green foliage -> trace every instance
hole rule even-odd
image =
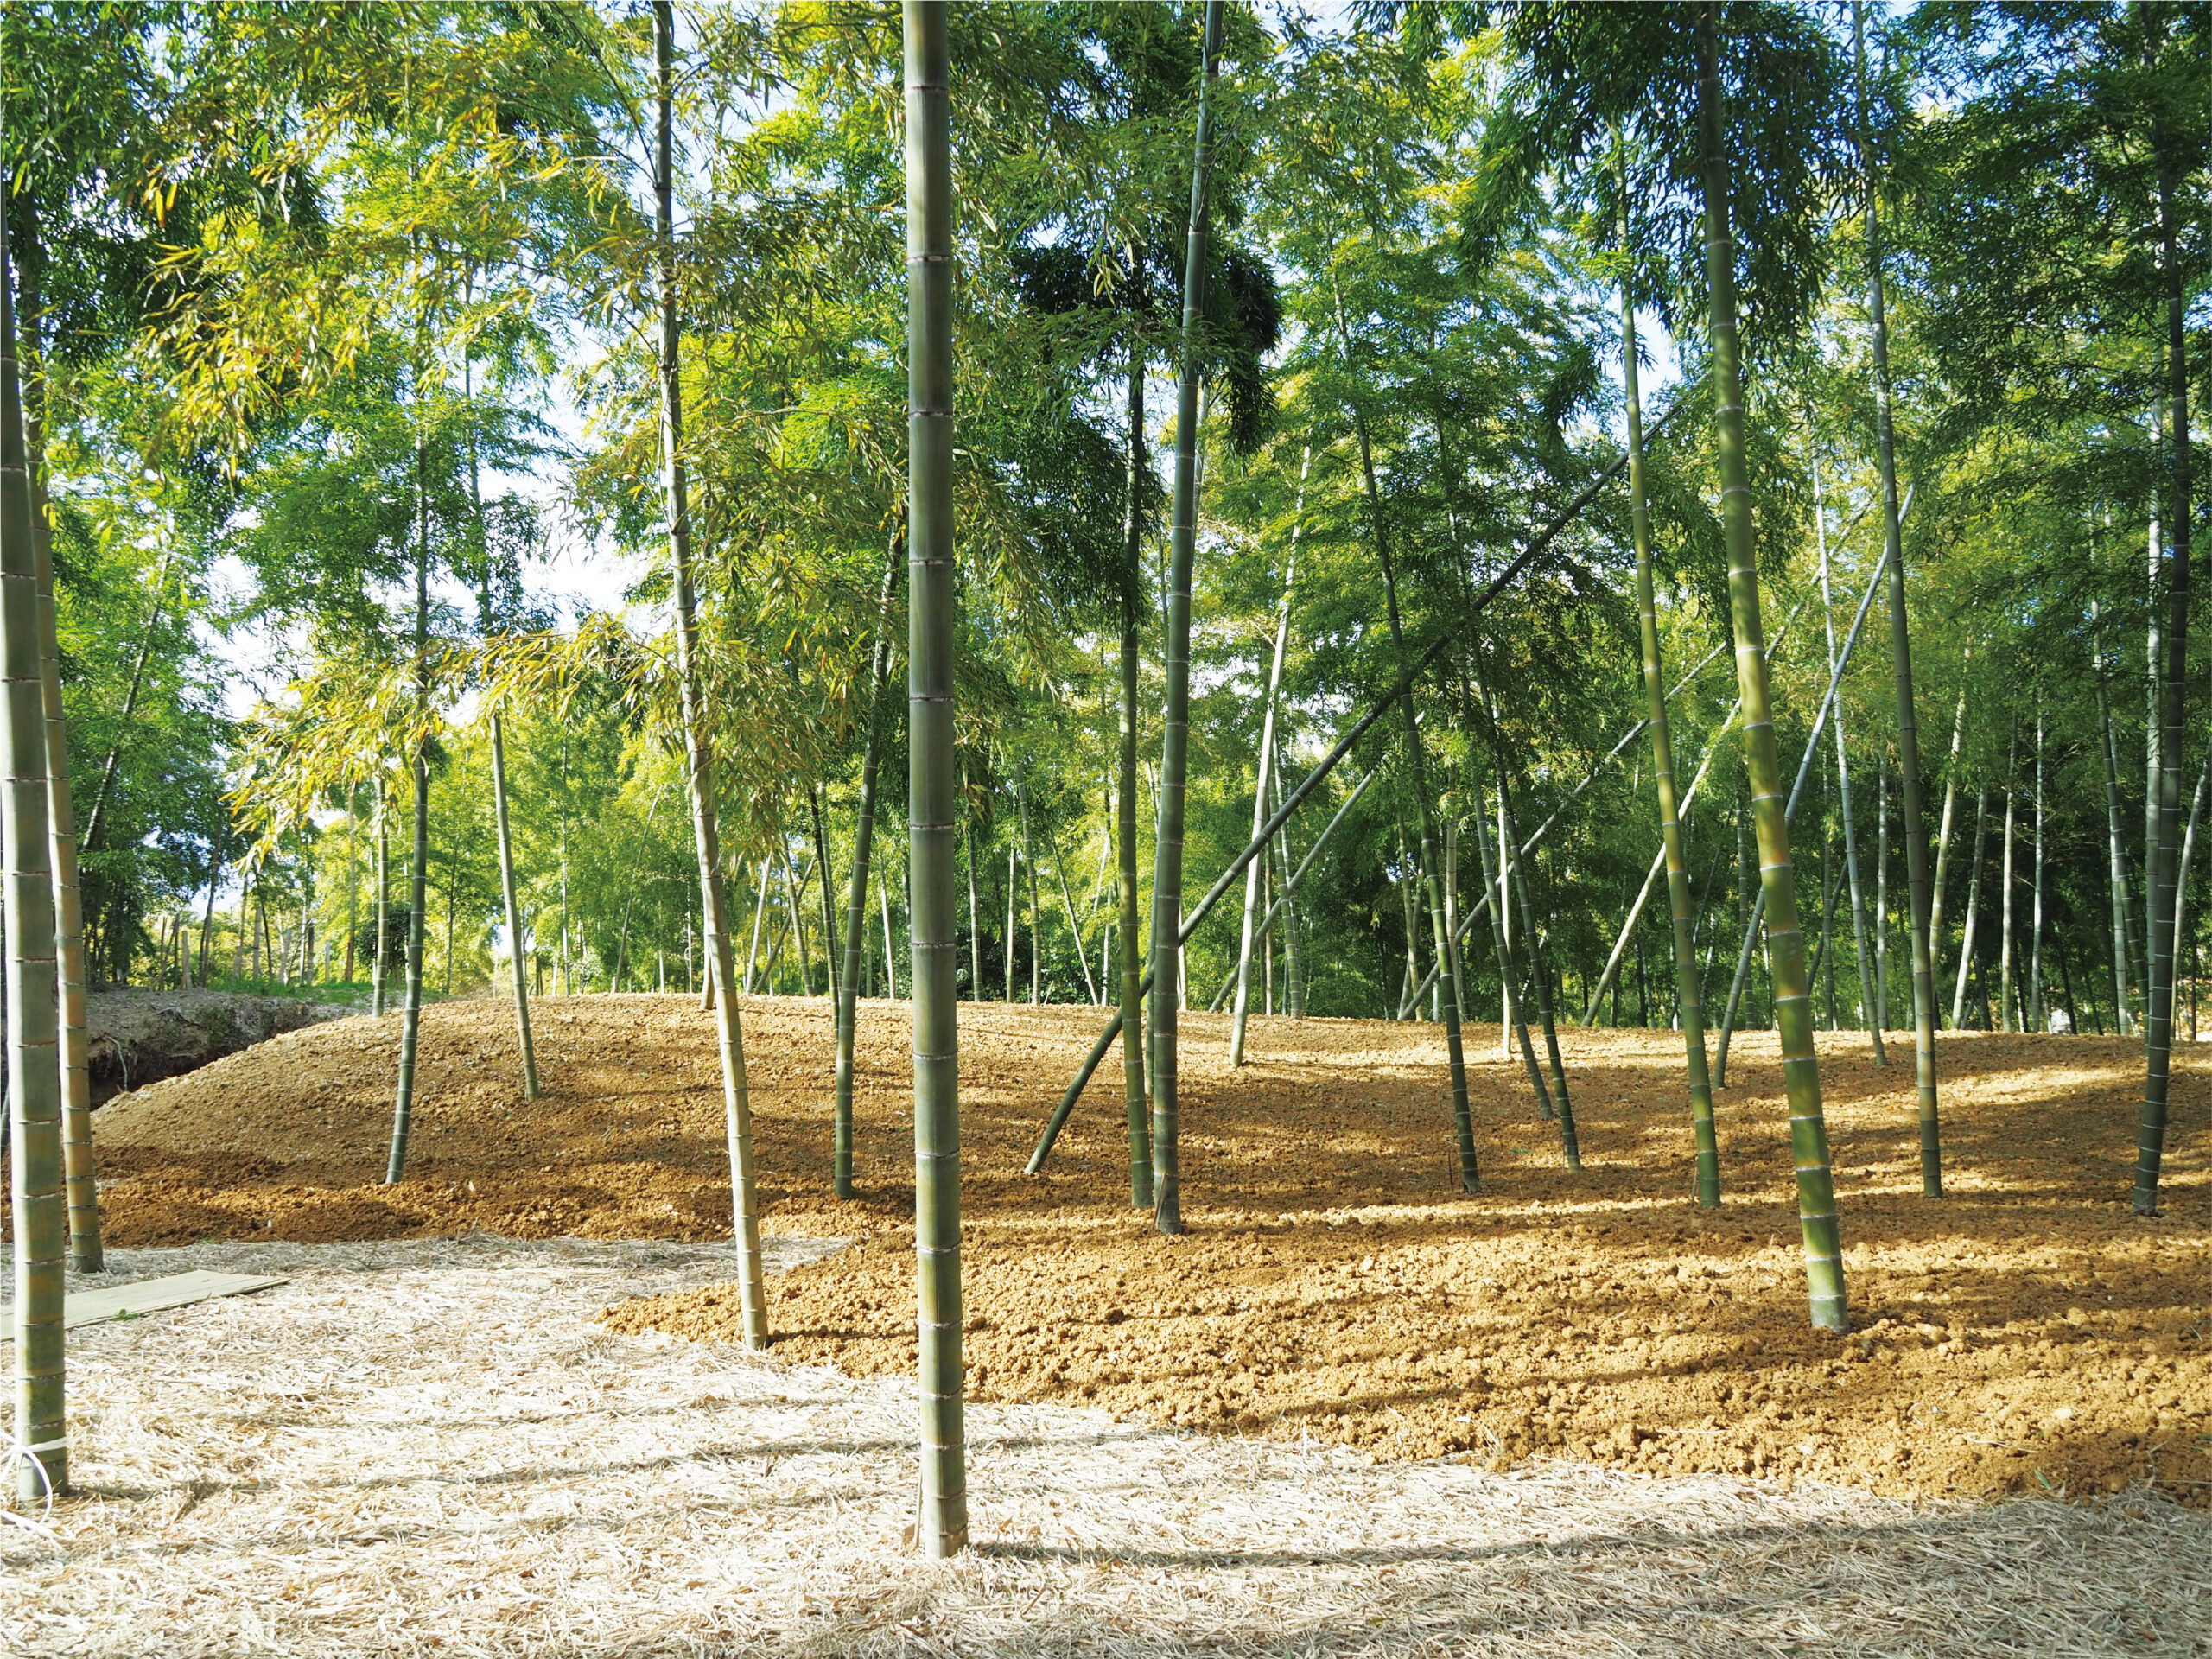
[[[650,347],[643,16],[442,0],[401,9],[10,6],[0,73],[11,235],[42,415],[72,760],[80,813],[116,761],[97,843],[85,855],[88,916],[103,977],[150,972],[155,943],[218,887],[212,957],[226,974],[238,938],[241,862],[276,905],[309,903],[334,975],[366,978],[374,782],[386,781],[395,898],[405,891],[402,760],[419,739],[436,754],[428,907],[429,983],[476,988],[506,948],[491,854],[486,726],[505,715],[526,950],[569,988],[677,962],[696,929],[685,820]],[[1658,840],[1639,749],[1605,760],[1641,714],[1624,493],[1605,492],[1478,623],[1476,587],[1618,453],[1623,283],[1686,336],[1649,467],[1661,632],[1686,672],[1729,639],[1708,393],[1688,8],[1395,6],[1345,28],[1232,7],[1222,77],[1186,858],[1202,887],[1243,845],[1268,648],[1298,533],[1284,706],[1293,781],[1393,672],[1352,413],[1370,435],[1414,645],[1453,641],[1442,678],[1419,693],[1442,821],[1458,826],[1458,906],[1474,904],[1503,765],[1531,830],[1597,768],[1532,860],[1532,894],[1569,1003],[1597,973]],[[1899,453],[1927,778],[1943,794],[1950,711],[1968,701],[1958,780],[2004,783],[2013,718],[2046,722],[2046,980],[2061,964],[2082,1023],[2110,1022],[2101,675],[2113,708],[2130,881],[2140,882],[2151,522],[2172,471],[2153,423],[2164,382],[2156,193],[2163,144],[2191,304],[2189,372],[2205,387],[2207,79],[2202,9],[1931,5],[1876,22],[1875,83],[1862,112],[1834,9],[1728,5],[1720,12],[1738,273],[1752,352],[1747,413],[1778,736],[1792,769],[1827,679],[1813,575],[1812,461],[1821,464],[1838,588],[1853,598],[1874,574],[1859,143],[1871,146],[1897,245],[1891,251]],[[1111,658],[1125,596],[1145,624],[1142,696],[1155,710],[1163,497],[1160,373],[1179,327],[1199,6],[973,5],[954,9],[963,974],[971,862],[985,986],[1072,999],[1101,974],[1118,681]],[[822,987],[809,790],[823,790],[836,884],[849,861],[885,560],[904,545],[906,396],[897,29],[890,13],[840,5],[718,8],[685,15],[677,135],[686,459],[718,779],[741,955],[765,861],[760,968],[791,921],[785,857]],[[1395,1013],[1408,944],[1401,894],[1420,804],[1394,764],[1330,842],[1297,908],[1315,1014]],[[1688,824],[1701,953],[1733,924],[1740,767],[1717,661],[1674,704],[1683,779],[1719,743]],[[1866,868],[1892,695],[1870,653],[1843,684]],[[904,975],[906,738],[893,690],[878,804],[878,866]],[[1127,379],[1133,355],[1153,368],[1139,558],[1128,560]],[[627,558],[630,591],[584,613],[553,597],[577,548]],[[1191,987],[1203,1000],[1233,965],[1238,919],[1224,908],[1191,944]],[[430,696],[423,706],[407,646],[418,537],[431,571]],[[1358,753],[1292,823],[1300,854],[1381,748]],[[1940,976],[1958,957],[1971,825],[1955,831]],[[1005,937],[1025,791],[1042,916],[1017,865],[1014,938]],[[1500,989],[1486,950],[1469,951],[1469,1012],[1495,1011]],[[1900,860],[1892,848],[1891,1000],[1903,1007]],[[1639,257],[1618,247],[1616,158],[1624,166]],[[893,685],[905,677],[902,588],[888,619]],[[1798,831],[1840,832],[1817,791]],[[787,938],[772,982],[796,989],[798,944]]]

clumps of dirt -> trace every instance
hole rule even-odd
[[[2147,1478],[2183,1502],[2212,1503],[2212,1167],[2208,1167],[2203,1063],[2181,1053],[2163,1215],[2145,1221],[2126,1209],[2141,1050],[2117,1039],[1942,1036],[1948,1198],[1921,1197],[1910,1054],[1878,1069],[1861,1037],[1820,1039],[1853,1313],[1845,1338],[1808,1329],[1778,1061],[1771,1033],[1743,1037],[1719,1106],[1726,1203],[1710,1217],[1695,1209],[1678,1037],[1661,1031],[1567,1033],[1586,1169],[1570,1174],[1491,1027],[1468,1033],[1484,1193],[1459,1195],[1436,1028],[1335,1020],[1255,1021],[1249,1065],[1227,1068],[1225,1018],[1186,1015],[1183,1077],[1186,1237],[1163,1239],[1129,1211],[1118,1066],[1104,1067],[1041,1178],[1019,1174],[1040,1121],[1097,1029],[1091,1009],[963,1007],[966,1348],[976,1398],[1075,1402],[1219,1432],[1341,1441],[1387,1459],[1458,1455],[1497,1464],[1560,1452],[1640,1470],[1815,1477],[1895,1493],[2093,1492]],[[121,1243],[206,1236],[327,1239],[483,1230],[520,1236],[727,1237],[730,1223],[712,1027],[682,998],[550,1000],[537,1006],[544,1100],[521,1101],[509,1012],[495,1001],[443,1005],[426,1014],[410,1179],[381,1185],[398,1020],[356,1019],[293,1034],[140,1094],[99,1116],[109,1235]],[[829,1198],[830,1045],[826,1002],[766,998],[746,1008],[764,1208],[779,1231],[852,1237],[852,1247],[771,1285],[778,1353],[861,1374],[909,1372],[914,1362],[908,1011],[864,1004],[859,1037],[857,1201]],[[734,1288],[620,1303],[608,1325],[712,1339],[739,1334]]]

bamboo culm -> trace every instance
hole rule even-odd
[[[1209,93],[1218,74],[1224,12],[1223,0],[1208,0],[1205,16],[1204,72],[1198,109],[1183,291],[1182,336],[1165,652],[1166,690],[1150,935],[1153,973],[1151,1045],[1153,1092],[1152,1144],[1155,1226],[1165,1235],[1184,1232],[1179,1178],[1179,1020],[1182,992],[1178,925],[1181,915],[1189,708],[1191,592],[1195,551],[1201,385],[1205,349],[1200,338],[1205,308],[1212,142]]]
[[[1410,692],[1402,702],[1410,780],[1421,815],[1419,870],[1439,977],[1445,993],[1440,999],[1446,1040],[1450,1091],[1460,1189],[1470,1193],[1480,1191],[1460,1021],[1454,948],[1445,912],[1433,805],[1427,786],[1426,764],[1414,699]],[[1402,622],[1396,579],[1363,411],[1355,407],[1354,416],[1374,538],[1384,579],[1387,614],[1400,664],[1409,662]]]
[[[876,636],[871,654],[868,728],[863,755],[844,944],[845,955],[836,1004],[833,1150],[833,1190],[839,1198],[853,1197],[854,1123],[853,1096],[861,956],[867,921],[866,905],[874,842],[874,820],[884,712],[884,690],[889,658],[891,609],[898,571],[906,552],[903,531],[893,539],[880,594]],[[890,976],[890,938],[886,914],[886,975]]]
[[[2105,770],[2107,826],[2107,855],[2113,978],[2117,1028],[2121,1035],[2136,1035],[2128,963],[2132,925],[2129,913],[2128,881],[2120,830],[2117,747],[2107,680],[2101,667],[2095,676]],[[1955,1001],[1954,1024],[1958,1020]]]
[[[413,759],[414,785],[410,891],[410,899],[401,1039],[392,1133],[385,1181],[389,1185],[403,1179],[411,1124],[421,1021],[427,903],[430,760],[427,740],[417,737]],[[427,719],[430,699],[428,637],[429,506],[427,439],[420,426],[419,415],[414,460],[416,531],[415,661],[418,712]]]
[[[909,385],[909,642],[908,645],[910,936],[913,1016],[917,1298],[921,1433],[917,1548],[925,1558],[947,1558],[968,1546],[960,1235],[960,1155],[957,986],[955,684],[957,597],[953,504],[952,183],[950,157],[950,56],[945,0],[905,0],[903,14]]]
[[[60,973],[57,961],[47,766],[48,754],[33,505],[18,365],[5,213],[0,213],[0,865],[3,865],[7,1087],[14,1270],[14,1496],[27,1510],[67,1489],[64,1262],[68,1235],[60,1041]]]
[[[653,9],[656,82],[655,171],[656,285],[663,502],[669,538],[688,787],[701,892],[702,938],[715,995],[717,1048],[723,1087],[726,1141],[731,1174],[733,1227],[746,1345],[759,1350],[768,1343],[752,1122],[732,944],[728,929],[715,802],[714,759],[700,671],[680,389],[680,327],[677,301],[673,191],[674,14],[671,0],[656,0]]]
[[[1184,938],[1202,922],[1250,861],[1262,852],[1307,797],[1322,784],[1351,750],[1437,661],[1498,595],[1513,585],[1549,548],[1555,538],[1627,465],[1625,451],[1585,485],[1465,606],[1458,629],[1441,632],[1417,662],[1342,733],[1330,750],[1286,797],[1259,835],[1236,856],[1182,923]],[[1111,1017],[1077,1072],[1052,1118],[1062,1122],[1122,1027],[1119,1012]],[[1686,404],[1677,403],[1650,424],[1646,434],[1647,446]]]
[[[1119,996],[1118,1027],[1128,1034],[1123,1047],[1123,1077],[1132,1208],[1148,1211],[1154,1201],[1149,1101],[1143,1034],[1143,961],[1138,864],[1137,760],[1140,717],[1139,694],[1140,604],[1145,468],[1145,348],[1133,328],[1128,365],[1128,465],[1124,588],[1122,598],[1120,727],[1115,802],[1115,835],[1118,909],[1116,931]]]
[[[82,1274],[105,1270],[92,1141],[92,1113],[88,1063],[87,969],[78,862],[78,842],[60,679],[51,536],[45,483],[44,412],[47,400],[42,327],[43,250],[39,242],[35,197],[25,191],[10,206],[27,232],[17,247],[16,277],[23,304],[19,345],[27,486],[36,575],[42,707],[46,747],[49,841],[60,995],[59,1045],[71,1268]],[[151,621],[122,721],[126,728],[154,637]],[[156,588],[167,578],[165,557]]]
[[[1961,950],[1951,1013],[1951,1025],[1959,1029],[1964,1018],[1965,999],[1974,962],[1980,878],[1986,848],[1987,787],[1985,783],[1977,788],[1972,860],[1968,874],[1968,900],[1962,935]]]
[[[2193,503],[2184,276],[2178,248],[2174,145],[2161,120],[2153,119],[2152,133],[2156,158],[2162,271],[2167,304],[2167,411],[2170,417],[2167,604],[2163,705],[2152,729],[2163,728],[2157,789],[2157,832],[2145,878],[2152,898],[2147,924],[2150,979],[2145,1089],[2138,1128],[2136,1167],[2131,1204],[2136,1215],[2156,1215],[2164,1148],[2169,1117],[2180,858],[2177,840],[2181,756],[2188,667],[2187,654]]]
[[[2047,1031],[2048,1020],[2042,961],[2044,919],[2045,864],[2044,780],[2044,723],[2041,696],[2038,691],[2036,710],[2035,770],[2033,807],[2033,855],[2031,931],[2028,967],[2029,1006],[2028,1029],[2037,1032]]]
[[[1930,960],[1938,969],[1941,965],[1943,913],[1961,762],[1961,758],[1967,702],[1967,687],[1964,677],[1971,659],[1971,645],[1962,658],[1961,690],[1955,705],[1953,733],[1947,770],[1943,804],[1936,841],[1929,909]],[[1941,1196],[1936,1192],[1926,1196]]]
[[[1860,0],[1853,0],[1861,166],[1866,179],[1864,240],[1867,260],[1872,373],[1888,578],[1901,790],[1900,827],[1906,858],[1915,1023],[1916,1101],[1923,1196],[1942,1196],[1937,1071],[1934,1040],[1936,1016],[1935,916],[1940,907],[1941,869],[1930,886],[1902,539],[1903,510],[1898,501],[1879,208],[1873,150],[1866,137],[1864,19]]]
[[[1520,906],[1554,1094],[1554,1106],[1565,1160],[1570,1171],[1580,1172],[1581,1163],[1573,1106],[1558,1039],[1551,990],[1550,971],[1525,874],[1525,861],[1516,858],[1511,880]],[[1500,756],[1497,776],[1500,811],[1507,828],[1509,841],[1516,843],[1519,838],[1516,817],[1512,810],[1508,770]],[[1496,742],[1496,721],[1493,714],[1492,732]]]
[[[1697,102],[1703,141],[1702,186],[1710,308],[1711,359],[1732,621],[1746,724],[1746,747],[1775,981],[1775,1004],[1788,1099],[1811,1322],[1816,1328],[1840,1332],[1849,1327],[1840,1233],[1805,974],[1805,945],[1798,918],[1764,655],[1736,325],[1733,244],[1729,224],[1730,181],[1724,155],[1716,6],[1709,3],[1699,13],[1700,74]]]
[[[1624,385],[1627,403],[1629,476],[1643,676],[1647,700],[1646,724],[1651,731],[1655,785],[1668,883],[1672,940],[1676,966],[1679,1024],[1684,1039],[1699,1204],[1709,1211],[1721,1203],[1711,1075],[1705,1040],[1700,984],[1695,960],[1687,842],[1676,793],[1671,732],[1657,625],[1648,506],[1643,474],[1643,437],[1638,365],[1639,350],[1632,293],[1625,279],[1621,289]],[[1633,245],[1627,191],[1621,190],[1623,245]],[[1625,158],[1616,135],[1616,161],[1625,182]],[[1618,973],[1618,948],[1608,972]]]
[[[1868,1032],[1876,1064],[1886,1066],[1888,1061],[1881,1019],[1875,1014],[1875,980],[1871,962],[1857,848],[1844,714],[1839,702],[1834,719],[1836,784],[1841,817],[1844,857],[1859,977],[1861,1023]],[[1814,468],[1823,614],[1832,674],[1835,669],[1835,642],[1828,582],[1828,546],[1825,530],[1826,512],[1821,496],[1819,460],[1815,456]]]
[[[1852,626],[1829,677],[1827,687],[1800,760],[1800,765],[1783,816],[1785,831],[1794,822],[1827,720],[1836,703],[1841,677],[1851,660],[1883,572],[1878,566],[1861,600]],[[1746,983],[1766,901],[1764,885],[1751,907],[1720,1030],[1713,1070],[1713,1087],[1725,1087],[1726,1064],[1738,1005]],[[1772,645],[1762,653],[1761,668],[1773,652]]]
[[[1264,696],[1261,740],[1256,763],[1252,832],[1256,835],[1268,817],[1269,782],[1274,772],[1277,709],[1286,656],[1299,542],[1303,529],[1305,492],[1312,459],[1311,444],[1304,447],[1284,584],[1274,637],[1269,673]],[[1255,925],[1260,905],[1262,861],[1255,859],[1247,868],[1230,1053],[1231,1068],[1243,1065],[1250,998],[1250,973],[1255,948],[1259,939]]]
[[[2007,753],[2003,838],[2000,851],[1999,1029],[2008,1033],[2013,1030],[2014,951],[2012,909],[2017,793],[2017,721]]]
[[[530,1015],[525,938],[518,897],[506,797],[503,718],[494,715],[492,728],[493,780],[503,899],[508,931],[512,989],[515,1001],[518,1048],[523,1068],[525,1100],[537,1100],[540,1090]]]

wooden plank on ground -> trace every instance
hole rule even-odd
[[[194,1304],[207,1300],[257,1291],[286,1282],[285,1276],[238,1274],[200,1270],[67,1294],[65,1305],[65,1329]],[[0,1343],[13,1340],[13,1309],[11,1304],[0,1304]]]

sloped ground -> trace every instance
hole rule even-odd
[[[661,1337],[611,1336],[593,1316],[625,1291],[696,1287],[726,1268],[728,1246],[556,1240],[519,1243],[479,1236],[350,1244],[232,1244],[119,1254],[129,1275],[207,1268],[293,1274],[281,1288],[73,1333],[78,1497],[54,1510],[42,1535],[0,1523],[0,1651],[13,1656],[488,1656],[906,1655],[1296,1656],[1823,1656],[2206,1655],[2212,1641],[2212,1518],[2136,1487],[2112,1502],[1916,1503],[1818,1484],[1633,1475],[1566,1460],[1537,1460],[1503,1474],[1452,1462],[1379,1462],[1351,1448],[1166,1431],[1065,1404],[980,1405],[969,1413],[972,1554],[944,1564],[918,1560],[900,1542],[912,1517],[917,1415],[913,1386]],[[772,1268],[820,1255],[811,1241],[771,1238]]]
[[[2185,1503],[2212,1500],[2212,1207],[2202,1063],[2183,1057],[2163,1216],[2143,1222],[2126,1209],[2140,1052],[2121,1040],[1945,1035],[1941,1040],[1950,1198],[1920,1198],[1909,1052],[1879,1071],[1857,1036],[1822,1039],[1855,1326],[1845,1341],[1808,1331],[1772,1036],[1747,1039],[1720,1106],[1727,1204],[1711,1218],[1694,1209],[1676,1038],[1605,1030],[1568,1037],[1586,1168],[1571,1176],[1488,1027],[1471,1031],[1484,1194],[1456,1195],[1441,1051],[1433,1028],[1351,1021],[1264,1022],[1243,1073],[1225,1068],[1224,1019],[1189,1016],[1185,1090],[1187,1238],[1162,1240],[1128,1211],[1122,1114],[1109,1062],[1042,1179],[1018,1173],[1039,1122],[1096,1029],[1090,1009],[963,1009],[968,1349],[975,1399],[1096,1405],[1124,1416],[1419,1459],[1452,1453],[1500,1468],[1548,1453],[1652,1472],[1812,1477],[1891,1494],[2093,1493],[2147,1479]],[[720,1093],[709,1024],[684,999],[636,996],[545,1002],[537,1022],[549,1098],[527,1107],[512,1081],[511,1016],[490,1001],[430,1011],[410,1179],[380,1186],[397,1020],[353,1019],[284,1037],[113,1105],[99,1117],[111,1236],[142,1246],[207,1238],[360,1239],[456,1233],[707,1240],[729,1225]],[[771,1299],[779,1355],[860,1375],[911,1376],[913,1344],[905,1007],[868,1004],[861,1026],[859,1201],[829,1199],[828,1007],[823,1001],[760,1001],[747,1023],[766,1211],[782,1231],[854,1239],[852,1249],[779,1281]],[[614,1328],[726,1335],[734,1298],[709,1287],[618,1307]]]

